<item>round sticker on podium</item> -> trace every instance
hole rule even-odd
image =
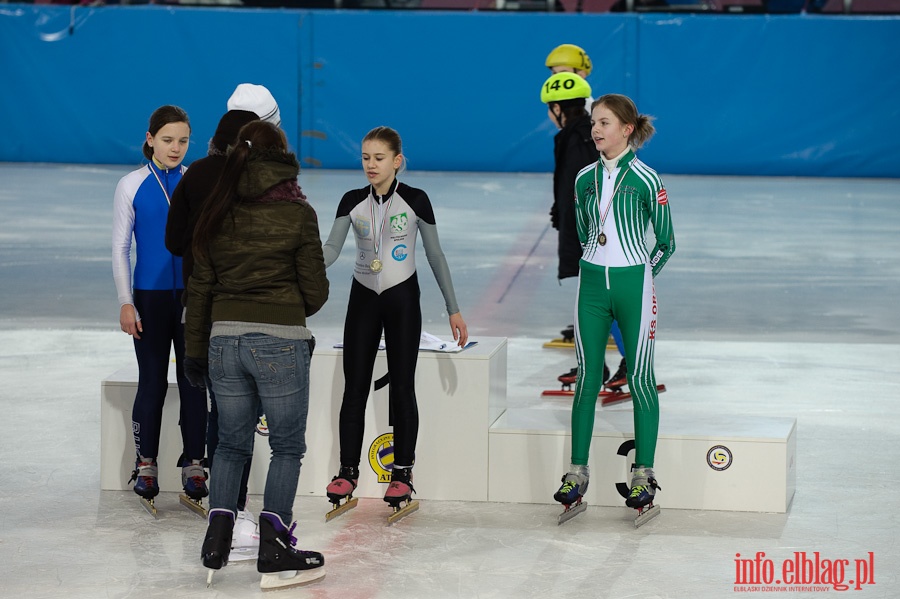
[[[372,469],[376,474],[380,483],[390,483],[394,460],[393,433],[386,433],[377,437],[371,444],[368,452],[370,465]]]
[[[710,467],[717,471],[724,471],[732,465],[733,457],[731,451],[726,447],[722,445],[716,445],[709,449],[707,456],[707,462]]]

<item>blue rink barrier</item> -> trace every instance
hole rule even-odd
[[[400,130],[411,167],[417,170],[541,172],[552,171],[552,127],[538,93],[549,71],[542,65],[548,51],[563,41],[584,46],[596,64],[589,80],[596,96],[614,91],[634,97],[641,112],[655,116],[658,133],[640,153],[644,160],[662,173],[868,177],[899,177],[900,81],[894,65],[900,45],[900,18],[791,15],[448,13],[421,11],[319,11],[139,6],[71,7],[7,4],[0,11],[0,161],[137,164],[148,115],[160,104],[175,103],[189,111],[194,139],[187,162],[202,157],[229,95],[240,81],[266,84],[278,100],[285,130],[304,167],[339,169],[358,167],[361,137],[372,127],[386,123]]]

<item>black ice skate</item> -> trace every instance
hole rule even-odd
[[[201,562],[209,571],[207,578],[207,587],[211,585],[214,572],[226,566],[230,555],[235,517],[230,510],[216,508],[211,510],[209,514],[209,523],[201,550]]]
[[[589,468],[584,465],[570,465],[569,471],[561,479],[562,485],[554,495],[554,500],[563,504],[564,510],[558,517],[558,526],[586,510],[588,504],[582,500],[589,484]]]
[[[289,529],[279,515],[264,510],[260,515],[259,527],[260,533],[260,542],[257,569],[262,575],[260,586],[263,591],[293,587],[308,584],[325,577],[324,556],[319,552],[299,550],[295,548],[296,538],[292,535],[297,523],[293,523]]]
[[[357,467],[353,467],[341,466],[340,470],[338,475],[334,477],[326,489],[326,493],[333,507],[326,515],[326,522],[327,522],[357,506],[359,500],[351,495],[358,485],[359,472]]]
[[[578,372],[578,368],[576,366],[558,377],[558,381],[562,384],[562,391],[574,394],[574,391],[572,391],[571,386],[577,382]],[[604,363],[603,382],[605,382],[609,377],[610,372],[607,366]]]
[[[661,489],[657,482],[652,468],[634,466],[629,496],[626,499],[626,505],[637,510],[637,515],[634,521],[635,527],[639,527],[646,523],[660,514],[660,508],[653,503],[656,491]]]
[[[560,331],[561,337],[552,339],[552,340],[543,344],[543,347],[550,348],[561,348],[570,349],[574,348],[574,325],[569,325]]]
[[[393,513],[387,519],[389,525],[394,523],[408,515],[418,510],[420,502],[411,500],[411,495],[415,490],[412,485],[412,467],[402,467],[394,466],[392,473],[391,482],[385,494],[384,499],[393,509]],[[402,502],[406,502],[405,506],[401,507]]]
[[[627,384],[627,366],[625,358],[622,359],[616,372],[606,380],[605,385],[606,388],[612,391],[618,391]]]

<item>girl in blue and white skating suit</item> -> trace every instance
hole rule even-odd
[[[207,409],[205,391],[191,386],[183,374],[184,334],[181,297],[184,291],[181,259],[174,256],[165,248],[164,239],[170,198],[185,169],[181,164],[188,148],[191,129],[187,113],[175,106],[161,106],[151,115],[143,152],[149,163],[121,178],[115,190],[112,247],[113,273],[120,305],[120,326],[122,331],[132,336],[139,368],[139,381],[132,414],[132,428],[136,451],[136,466],[132,478],[135,492],[150,503],[159,492],[157,461],[163,405],[167,391],[170,350],[174,342],[177,380],[180,396],[180,422],[184,449],[180,464],[185,492],[195,500],[208,495],[203,467]],[[131,258],[132,238],[136,249],[136,262],[132,278]]]

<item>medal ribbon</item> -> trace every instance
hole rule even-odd
[[[601,233],[602,235],[606,218],[619,188],[624,180],[624,178],[630,168],[630,162],[629,164],[621,175],[618,182],[615,187],[605,210],[601,209],[600,217]],[[601,200],[600,189],[598,182],[598,173],[600,162],[598,159],[595,169],[594,177],[595,181],[595,193],[596,193],[599,206]]]
[[[148,168],[153,174],[164,194],[168,205],[171,205],[170,197],[165,187],[155,169],[148,163]],[[182,176],[184,174],[185,168],[183,165],[180,168]]]
[[[386,219],[389,212],[393,197],[393,192],[387,201],[386,206],[383,200],[381,204],[382,212],[381,210],[380,226],[376,235],[375,226],[376,219],[375,214],[375,206],[376,202],[374,198],[374,189],[373,187],[370,197],[370,204],[371,218],[373,233],[373,241],[375,258],[379,259],[379,247]]]

